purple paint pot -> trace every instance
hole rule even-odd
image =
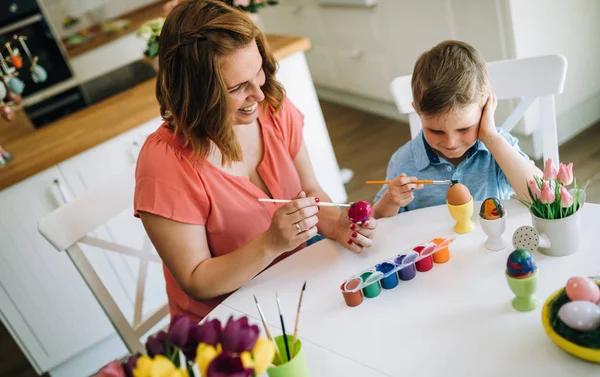
[[[398,284],[398,277],[396,273],[389,273],[394,270],[396,266],[391,263],[385,262],[377,265],[375,270],[382,272],[384,276],[380,281],[382,288],[387,289],[391,289],[395,288]]]
[[[397,274],[400,280],[405,281],[411,280],[415,277],[416,273],[415,266],[413,262],[416,257],[414,253],[409,255],[401,255],[397,257],[394,261],[394,263],[400,266],[407,265],[399,270]]]

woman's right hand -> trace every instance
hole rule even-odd
[[[269,249],[276,251],[278,254],[295,249],[299,245],[307,241],[317,234],[317,224],[319,220],[317,216],[319,209],[317,205],[318,199],[313,197],[307,198],[305,193],[301,192],[295,199],[290,202],[285,204],[275,211],[270,227],[266,232],[267,241]]]

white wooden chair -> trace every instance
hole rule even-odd
[[[526,58],[504,60],[492,62],[486,64],[493,90],[499,100],[521,98],[520,102],[500,127],[509,133],[524,115],[526,110],[537,101],[539,109],[539,120],[533,122],[528,129],[534,133],[534,137],[541,137],[543,159],[550,157],[555,161],[559,161],[554,95],[562,93],[566,75],[567,61],[564,56],[556,54]],[[396,106],[401,114],[408,114],[412,139],[419,134],[421,127],[421,122],[412,105],[411,74],[394,78],[390,85],[391,90]]]
[[[145,233],[142,250],[96,237],[90,234],[124,211],[132,217],[132,212],[134,185],[134,176],[132,168],[124,172],[116,175],[99,186],[63,205],[41,219],[38,225],[39,232],[59,251],[66,251],[70,258],[101,306],[129,351],[145,353],[144,348],[140,339],[163,320],[168,314],[168,307],[165,303],[144,318],[143,313],[146,282],[150,262],[162,263],[160,259],[155,253],[151,243]],[[90,252],[118,253],[139,259],[139,268],[132,320],[128,319],[108,288],[103,274],[94,267]],[[139,226],[143,229],[140,221],[136,220]]]

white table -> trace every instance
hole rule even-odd
[[[592,276],[600,271],[600,251],[592,243],[600,214],[600,205],[587,203],[582,210],[583,249],[574,255],[559,258],[533,254],[539,269],[538,294],[539,305],[536,310],[526,313],[516,312],[511,305],[513,295],[507,285],[504,274],[507,255],[512,251],[511,238],[515,229],[523,225],[531,225],[531,218],[526,208],[516,200],[504,201],[507,212],[507,225],[504,237],[509,247],[495,252],[484,249],[485,235],[478,224],[479,201],[475,203],[473,218],[477,226],[471,234],[457,235],[452,229],[454,223],[445,206],[432,207],[406,213],[380,221],[373,247],[359,255],[352,254],[330,240],[323,240],[268,269],[229,297],[211,314],[223,318],[245,314],[256,319],[258,315],[252,295],[258,296],[269,325],[280,330],[274,291],[279,291],[288,333],[292,333],[300,290],[304,281],[308,280],[302,308],[300,337],[308,350],[307,358],[314,376],[508,376],[600,376],[600,366],[572,357],[554,345],[544,332],[541,322],[541,308],[546,298],[574,275]],[[456,241],[450,246],[451,260],[425,273],[420,273],[411,281],[402,281],[395,289],[385,290],[376,298],[366,299],[360,306],[352,308],[345,305],[340,289],[341,283],[350,276],[422,242],[446,235],[455,235]],[[324,371],[332,368],[340,372]]]

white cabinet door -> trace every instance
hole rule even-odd
[[[293,103],[305,115],[304,134],[304,140],[317,178],[321,186],[334,202],[346,202],[347,194],[340,174],[339,167],[315,90],[309,69],[303,52],[299,52],[279,61],[280,67],[277,73],[277,78],[285,88],[288,96]]]
[[[59,164],[60,169],[65,178],[67,185],[77,197],[117,173],[127,170],[134,174],[136,156],[140,143],[140,129],[136,128]],[[126,317],[132,322],[134,312],[140,260],[137,258],[89,246],[83,244],[82,249]],[[94,236],[101,239],[141,250],[147,238],[140,220],[133,216],[133,202],[131,208],[119,214],[94,232]],[[161,264],[151,262],[148,267],[148,275],[146,279],[143,312],[144,316],[151,314],[167,302],[165,283]]]
[[[39,371],[46,371],[70,358],[101,340],[113,329],[102,310],[66,254],[55,249],[39,234],[37,227],[38,221],[57,207],[57,203],[50,194],[49,188],[55,180],[62,181],[59,170],[53,167],[0,192],[0,289],[0,308],[2,320],[33,365]]]

